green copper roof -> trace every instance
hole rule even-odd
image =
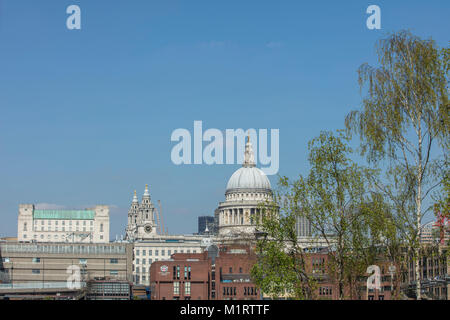
[[[92,210],[34,210],[33,215],[33,219],[42,219],[63,220],[94,220],[95,212]]]

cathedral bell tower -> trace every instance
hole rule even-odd
[[[148,185],[146,185],[143,197],[140,205],[135,190],[134,195],[128,214],[128,225],[126,231],[126,238],[131,241],[138,240],[144,240],[156,236],[155,210],[156,210],[151,200]]]

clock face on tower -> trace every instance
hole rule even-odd
[[[152,229],[151,225],[147,224],[148,225],[145,225],[144,229],[146,233],[150,233],[152,230]]]

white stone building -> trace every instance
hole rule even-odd
[[[61,242],[84,243],[109,243],[109,207],[104,205],[98,205],[91,209],[79,210],[46,210],[36,209],[33,204],[19,204],[18,229],[17,237],[19,242]]]
[[[135,241],[149,239],[154,238],[157,234],[157,225],[155,217],[156,209],[153,204],[151,200],[148,185],[146,185],[143,197],[140,204],[136,195],[136,191],[134,191],[134,195],[128,214],[128,222],[126,230],[126,240],[131,241]]]
[[[125,241],[134,243],[133,270],[133,282],[137,285],[149,286],[149,273],[150,265],[155,261],[169,260],[174,253],[199,253],[203,251],[205,237],[196,235],[170,235],[158,234],[157,230],[158,226],[156,217],[157,211],[151,200],[147,184],[140,204],[135,190],[128,214],[128,223],[126,229],[126,236]]]
[[[166,261],[171,259],[171,255],[177,253],[199,253],[203,252],[205,248],[211,244],[208,238],[192,235],[178,235],[174,236],[165,235],[161,236],[156,236],[150,239],[134,242],[133,274],[134,282],[137,285],[149,286],[150,283],[149,274],[151,264],[156,261]]]
[[[245,235],[253,235],[255,231],[257,222],[264,209],[260,206],[267,201],[271,201],[273,196],[269,179],[263,171],[256,167],[252,146],[248,137],[245,149],[245,154],[243,166],[233,173],[227,184],[225,195],[225,202],[221,202],[215,212],[219,225],[219,237],[237,237]]]

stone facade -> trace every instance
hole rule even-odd
[[[18,229],[17,237],[19,242],[50,242],[93,243],[109,243],[109,207],[104,205],[98,205],[91,209],[81,210],[37,210],[33,204],[19,204]]]
[[[101,278],[131,281],[133,248],[132,244],[123,243],[93,244],[89,243],[85,244],[79,243],[75,244],[61,243],[36,243],[4,242],[0,244],[0,253],[3,263],[3,267],[8,276],[8,281],[15,284],[20,283],[36,283],[40,284],[52,282],[66,282],[70,274],[70,270],[74,270],[72,266],[79,267],[82,282],[97,278]]]
[[[145,191],[140,204],[136,195],[136,190],[128,213],[128,222],[126,230],[126,239],[129,241],[135,241],[149,239],[154,238],[157,234],[157,225],[155,216],[156,210],[151,200],[150,195],[148,188],[146,184]]]
[[[237,237],[255,233],[257,223],[264,211],[264,204],[272,201],[272,192],[269,180],[262,170],[256,168],[252,146],[248,137],[245,152],[243,166],[232,175],[228,182],[225,194],[225,202],[221,202],[215,212],[219,227],[219,237]]]

